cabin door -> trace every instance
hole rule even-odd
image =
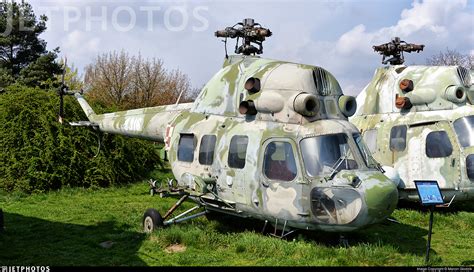
[[[407,138],[407,147],[408,155],[405,162],[408,168],[408,181],[410,186],[406,188],[415,188],[414,183],[415,180],[437,180],[441,189],[454,189],[460,181],[459,160],[459,148],[455,139],[455,135],[447,122],[435,122],[437,123],[417,124],[409,126]]]
[[[297,220],[306,215],[302,203],[304,203],[303,188],[306,185],[302,177],[296,145],[292,140],[284,138],[273,138],[266,141],[262,146],[259,165],[261,166],[260,183],[261,192],[260,203],[261,210],[268,216],[284,220]],[[282,220],[281,224],[285,223]]]

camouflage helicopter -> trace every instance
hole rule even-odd
[[[453,200],[465,200],[474,198],[474,91],[469,70],[460,66],[404,66],[403,52],[421,52],[425,45],[408,44],[397,37],[388,43],[372,47],[376,51],[383,55],[383,64],[391,64],[377,69],[373,78],[357,98],[358,108],[356,114],[349,120],[359,128],[369,148],[377,161],[389,167],[386,174],[398,183],[400,199],[411,201],[418,200],[414,180],[437,180],[445,198]]]
[[[164,216],[154,209],[148,209],[143,216],[144,232],[151,232],[156,228],[181,222],[210,213],[220,213],[265,221],[263,229],[270,223],[279,237],[284,237],[298,229],[343,232],[355,230],[386,219],[396,207],[398,196],[396,185],[381,172],[380,166],[372,157],[356,127],[346,120],[357,110],[355,98],[343,94],[337,81],[330,73],[320,67],[261,58],[257,56],[263,52],[263,41],[273,33],[250,19],[246,19],[242,22],[215,33],[226,42],[228,38],[237,38],[236,55],[226,57],[222,68],[204,87],[194,103],[178,104],[97,115],[80,94],[62,88],[60,92],[61,102],[65,94],[75,95],[89,121],[74,123],[70,125],[91,127],[101,132],[141,138],[163,143],[175,180],[169,180],[166,186],[156,189],[162,197],[172,196],[180,199]],[[192,200],[196,206],[172,218],[173,212],[186,200]]]

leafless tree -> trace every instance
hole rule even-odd
[[[131,91],[132,72],[132,68],[136,60],[123,51],[119,53],[115,52],[99,55],[93,64],[86,67],[85,82],[86,86],[90,91],[90,95],[95,99],[106,102],[107,101],[115,105],[122,105],[124,101],[126,94]]]
[[[132,91],[127,94],[127,108],[151,107],[159,104],[160,92],[164,90],[167,81],[166,74],[166,70],[164,69],[162,61],[154,58],[150,60],[144,59],[139,55],[134,64],[133,69],[133,75],[130,83]]]
[[[468,69],[474,69],[474,55],[470,54],[462,54],[455,50],[448,49],[447,47],[446,51],[437,53],[426,60],[428,65],[441,65],[452,66],[459,65],[464,67]]]
[[[126,53],[122,51],[120,54],[115,52],[98,56],[94,63],[87,67],[85,77],[85,83],[89,96],[107,106],[116,106],[121,109],[127,109],[147,107],[176,103],[181,93],[181,102],[189,102],[191,95],[191,85],[188,76],[178,70],[167,71],[164,67],[163,61],[157,58],[145,59],[140,55],[137,57],[131,57]]]

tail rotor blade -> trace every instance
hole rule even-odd
[[[65,84],[65,76],[67,69],[67,58],[65,58],[64,66],[63,70],[62,79],[61,85],[58,91],[58,94],[60,98],[59,105],[59,114],[58,119],[59,123],[63,124],[64,112],[64,96],[67,90],[67,88]]]

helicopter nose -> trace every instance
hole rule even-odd
[[[317,223],[325,225],[332,231],[339,230],[357,229],[383,220],[389,216],[395,208],[398,200],[398,192],[394,183],[381,173],[365,173],[361,172],[358,179],[351,178],[351,186],[329,187],[314,187],[311,191],[310,197],[311,205],[311,209]],[[353,180],[360,180],[354,184]]]
[[[393,212],[396,207],[398,200],[398,191],[394,183],[390,181],[387,177],[381,175],[376,178],[365,183],[365,200],[367,207],[368,218],[370,222],[368,223],[375,223],[383,220],[389,216]]]

